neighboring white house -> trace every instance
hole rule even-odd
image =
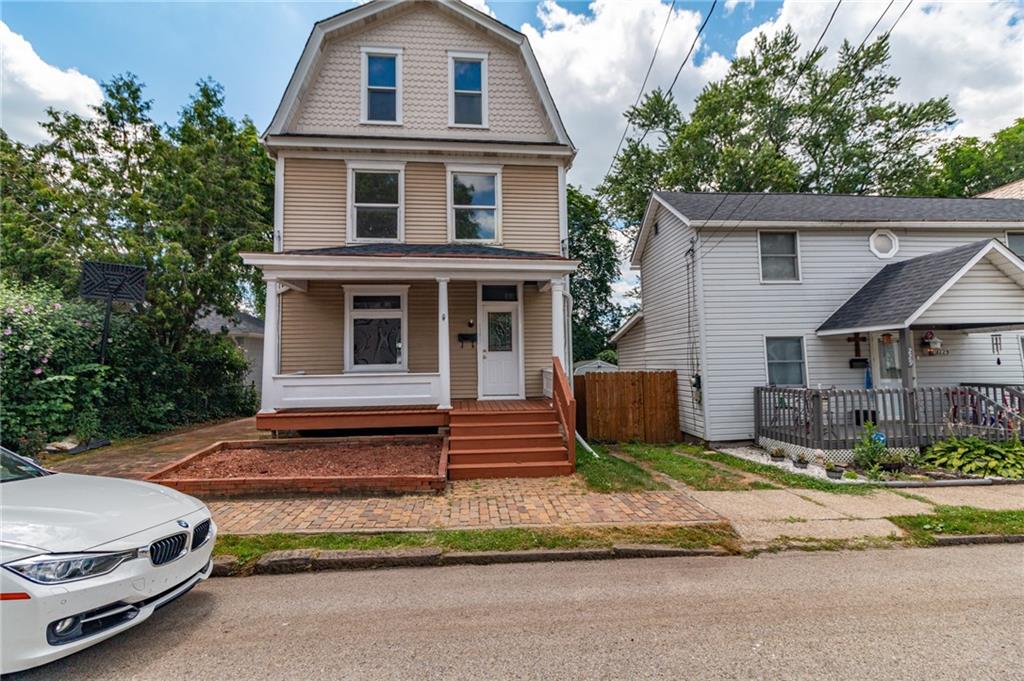
[[[1024,199],[1024,178],[1002,185],[977,196],[987,198],[1009,198]]]
[[[606,361],[598,359],[579,361],[574,364],[573,375],[584,375],[588,373],[592,373],[615,372],[619,370],[618,366]]]
[[[238,312],[230,318],[214,313],[209,314],[196,322],[196,326],[211,333],[226,333],[241,349],[246,359],[248,367],[244,380],[255,387],[257,394],[261,394],[262,384],[263,350],[264,338],[264,320],[242,311]]]
[[[642,307],[615,335],[621,370],[674,369],[679,373],[680,431],[708,441],[750,440],[755,437],[754,387],[770,385],[830,388],[957,386],[964,384],[1024,385],[1022,334],[1024,325],[1024,200],[915,198],[785,194],[733,194],[657,192],[651,197],[630,262],[641,275]]]

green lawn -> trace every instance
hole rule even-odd
[[[817,490],[836,493],[858,495],[869,494],[878,488],[869,484],[844,484],[834,483],[818,478],[789,472],[773,466],[754,462],[719,452],[705,451],[694,451],[691,455],[730,466],[734,468],[758,475],[786,487]]]
[[[641,526],[629,527],[589,528],[572,527],[545,529],[512,528],[489,530],[458,530],[415,533],[349,534],[319,534],[221,535],[216,542],[214,553],[235,555],[244,566],[252,565],[260,556],[269,551],[313,548],[324,550],[373,550],[424,547],[435,547],[447,551],[504,551],[541,549],[610,547],[614,544],[656,544],[687,548],[721,547],[733,553],[740,553],[738,537],[727,524],[684,527]]]
[[[751,489],[741,475],[720,469],[703,461],[680,455],[673,450],[687,448],[684,444],[678,447],[641,444],[624,444],[620,446],[623,452],[636,459],[647,463],[654,469],[695,489],[704,491],[713,490],[734,491]]]
[[[937,506],[934,514],[890,517],[889,520],[909,533],[911,539],[914,543],[926,545],[934,542],[935,535],[999,535],[1024,534],[1024,511],[1000,511],[986,510],[969,507]]]
[[[609,454],[606,447],[594,446],[600,457],[596,458],[582,448],[577,449],[576,463],[577,471],[584,480],[590,490],[605,493],[668,489],[667,485],[653,478],[649,472],[635,464]]]

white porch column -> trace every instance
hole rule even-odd
[[[266,278],[266,293],[262,377],[261,412],[273,411],[278,405],[278,397],[273,378],[279,373],[280,325],[280,319],[278,282],[276,278]]]
[[[552,311],[552,355],[559,357],[563,367],[567,372],[567,365],[565,353],[565,328],[564,305],[564,279],[551,279],[550,288]]]
[[[438,277],[436,281],[438,286],[438,368],[440,376],[440,398],[439,409],[451,409],[450,366],[450,340],[448,312],[448,278]]]

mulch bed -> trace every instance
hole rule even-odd
[[[379,436],[356,438],[304,438],[292,441],[272,440],[256,440],[219,442],[169,465],[145,478],[189,494],[206,498],[235,498],[257,495],[281,496],[317,494],[442,492],[447,484],[447,438],[423,436]]]
[[[437,473],[442,444],[436,440],[373,443],[296,446],[281,446],[270,448],[251,448],[223,449],[192,460],[160,477],[207,479],[278,477],[365,476],[433,475]]]

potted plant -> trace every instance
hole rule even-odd
[[[792,462],[795,467],[801,469],[806,469],[809,463],[806,453],[800,452],[793,457]]]
[[[843,475],[843,469],[830,460],[826,460],[824,464],[824,468],[828,478],[836,480],[841,479]]]
[[[905,458],[902,453],[894,450],[887,450],[882,456],[879,462],[879,466],[883,471],[892,473],[901,471],[905,465]]]
[[[772,462],[781,462],[785,460],[786,456],[785,451],[781,448],[777,447],[769,451],[769,455]]]

